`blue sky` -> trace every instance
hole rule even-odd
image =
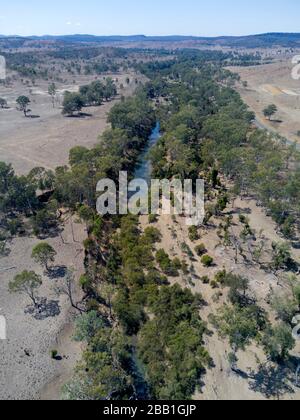
[[[200,36],[235,35],[242,35],[267,32],[300,32],[300,4],[299,0],[186,0],[53,0],[49,1],[33,0],[0,0],[0,34],[36,35],[49,34],[69,34],[80,33],[100,35],[125,35],[134,34],[157,35],[196,35]]]

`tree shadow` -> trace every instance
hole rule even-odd
[[[33,316],[36,320],[44,320],[48,318],[53,318],[59,316],[61,312],[59,304],[59,301],[53,300],[49,300],[46,298],[39,298],[36,306],[32,305],[27,307],[25,310],[25,314],[29,314]]]
[[[37,234],[35,235],[41,240],[45,240],[49,238],[55,238],[61,234],[62,234],[63,230],[61,226],[57,223],[57,225],[55,226],[53,226],[46,231],[44,232],[40,232]]]
[[[251,208],[237,208],[235,212],[235,214],[248,215],[252,214],[252,212]]]
[[[271,121],[270,119],[270,123],[275,125],[278,124],[282,124],[283,122],[283,120],[277,119],[272,119]]]
[[[300,241],[296,241],[295,243],[293,240],[292,245],[293,249],[300,249]]]
[[[26,119],[27,118],[32,119],[36,119],[40,118],[40,115],[36,115],[32,114],[31,115],[27,115]]]
[[[59,355],[55,355],[57,356],[53,356],[53,360],[58,361],[62,361],[63,359],[63,357]]]
[[[298,264],[294,259],[290,259],[290,260],[287,264],[287,271],[291,271],[295,273],[298,273],[299,269],[299,265]]]
[[[93,114],[81,112],[80,113],[71,115],[68,115],[65,117],[69,118],[80,119],[89,118],[93,117]]]
[[[63,278],[66,276],[67,272],[67,267],[65,266],[54,266],[56,267],[51,267],[47,273],[47,275],[50,279],[54,279]]]
[[[253,373],[249,376],[253,381],[249,386],[252,391],[261,393],[262,394],[269,399],[274,397],[278,398],[282,397],[288,393],[293,395],[295,391],[289,383],[291,374],[290,370],[285,366],[275,365],[271,366],[261,365],[257,373]]]

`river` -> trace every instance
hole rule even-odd
[[[147,145],[144,150],[141,154],[139,158],[135,172],[135,178],[138,179],[142,179],[146,180],[149,185],[151,181],[152,167],[151,162],[149,158],[149,153],[152,148],[156,145],[161,136],[160,129],[160,124],[158,121],[150,136]]]

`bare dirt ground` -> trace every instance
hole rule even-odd
[[[8,101],[9,109],[0,109],[0,160],[12,164],[17,174],[25,174],[35,167],[42,167],[53,169],[68,163],[69,150],[73,147],[79,145],[89,147],[94,146],[99,135],[108,127],[107,120],[107,114],[116,101],[120,100],[120,96],[111,102],[105,103],[101,107],[84,108],[83,112],[91,115],[83,118],[66,118],[61,115],[61,109],[62,95],[65,90],[78,91],[80,85],[90,83],[95,77],[80,76],[76,78],[76,82],[64,85],[56,84],[59,91],[55,109],[52,105],[51,100],[47,92],[49,83],[39,81],[32,87],[26,87],[20,82],[15,83],[11,88],[0,85],[0,96]],[[136,76],[130,73],[126,74],[117,74],[106,75],[118,80],[117,85],[123,84],[124,88],[120,93],[125,96],[131,95],[137,86],[135,82]],[[27,95],[31,100],[30,106],[32,114],[40,118],[25,118],[23,114],[16,110],[16,99],[21,95]],[[130,85],[126,83],[127,76],[130,80]]]
[[[247,87],[240,84],[237,88],[243,99],[255,113],[259,124],[264,128],[277,132],[281,135],[292,141],[300,142],[300,138],[297,134],[300,129],[300,80],[294,80],[292,76],[292,70],[295,66],[292,62],[291,57],[284,60],[267,65],[248,67],[231,67],[230,70],[239,74],[243,82],[247,82]],[[274,103],[278,108],[278,112],[271,122],[266,119],[263,114],[264,107]]]
[[[200,228],[201,238],[198,242],[191,242],[188,238],[188,229],[184,218],[176,216],[176,224],[170,216],[160,216],[155,226],[159,229],[162,235],[162,241],[157,246],[158,250],[162,248],[173,258],[177,257],[187,262],[189,266],[193,268],[191,276],[181,276],[177,278],[169,278],[171,284],[178,283],[183,287],[187,287],[196,293],[201,293],[206,303],[201,312],[201,317],[208,322],[209,329],[213,334],[205,338],[205,344],[213,360],[215,366],[208,370],[203,379],[204,385],[201,391],[193,397],[197,400],[258,400],[273,399],[300,400],[300,390],[293,385],[294,378],[292,373],[292,381],[287,379],[286,372],[268,362],[264,353],[255,343],[244,352],[239,352],[238,356],[239,360],[238,366],[241,371],[241,375],[234,374],[231,370],[227,355],[231,352],[228,341],[220,338],[217,332],[209,322],[208,318],[210,314],[214,314],[226,301],[226,290],[213,288],[202,283],[201,277],[207,276],[212,280],[217,273],[225,268],[227,272],[233,272],[249,279],[251,292],[256,298],[259,305],[268,311],[273,320],[274,316],[267,302],[271,291],[280,292],[289,288],[283,274],[276,276],[263,271],[258,265],[246,265],[241,257],[236,265],[234,249],[222,245],[216,231],[221,220],[214,219],[214,225],[207,230]],[[255,230],[256,234],[263,239],[266,245],[266,250],[270,250],[272,241],[283,242],[282,238],[276,233],[276,228],[271,218],[266,215],[263,209],[257,206],[254,200],[239,200],[235,202],[234,208],[228,208],[228,212],[234,212],[233,228],[238,235],[242,231],[238,218],[239,213],[246,214],[250,221],[251,228]],[[204,268],[194,251],[195,246],[200,243],[204,243],[209,254],[214,258],[215,264],[212,268]],[[194,253],[194,259],[189,258],[182,250],[182,243],[186,243]],[[293,356],[300,361],[300,342],[293,352]],[[144,216],[140,218],[142,229],[148,226],[148,218]],[[293,253],[295,260],[300,261],[300,250],[294,248]],[[220,291],[220,296],[215,298]]]
[[[58,398],[61,380],[68,376],[76,361],[80,356],[80,347],[71,340],[71,332],[74,315],[68,297],[64,295],[58,295],[56,290],[63,280],[59,278],[50,278],[44,273],[42,268],[31,259],[32,248],[40,241],[35,238],[15,238],[10,245],[10,254],[0,259],[0,278],[1,314],[5,316],[7,321],[7,341],[0,341],[0,399],[37,399],[41,390],[50,382],[55,379],[56,389],[52,394],[53,398]],[[56,302],[58,310],[57,315],[38,320],[31,315],[24,312],[30,303],[27,296],[9,293],[8,285],[15,275],[24,270],[33,270],[43,276],[43,284],[39,292],[39,297],[46,297],[49,302]],[[82,243],[86,236],[86,232],[82,224],[72,223],[75,241],[73,239],[71,220],[66,221],[62,235],[48,240],[57,252],[55,266],[64,266],[75,270],[76,283],[84,270],[83,263],[84,252]],[[53,349],[58,350],[61,361],[52,360],[49,353]]]

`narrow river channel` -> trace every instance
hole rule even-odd
[[[146,147],[142,153],[141,153],[135,172],[135,178],[140,179],[146,180],[149,185],[151,181],[152,166],[149,157],[149,153],[152,148],[156,145],[161,136],[160,129],[160,124],[158,121],[155,127],[152,132]]]

